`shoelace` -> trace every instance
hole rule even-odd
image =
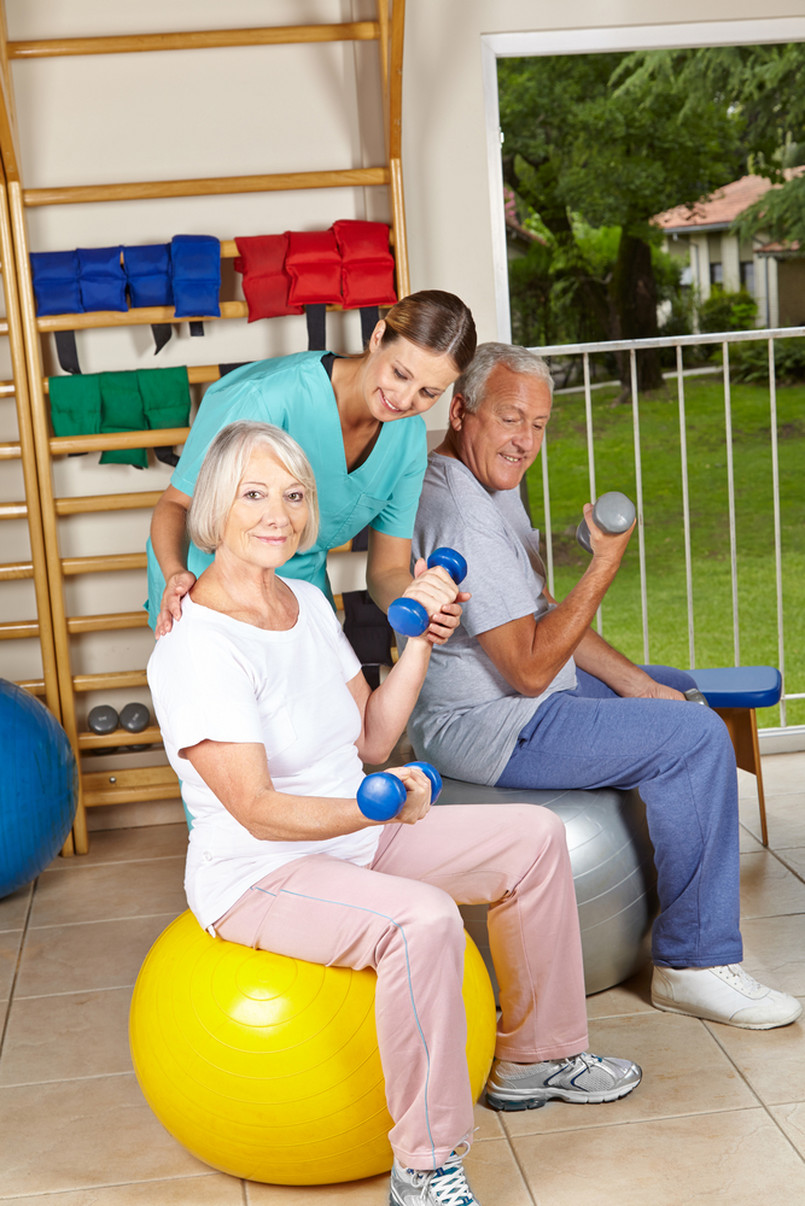
[[[724,971],[726,974],[724,978],[730,978],[734,987],[752,992],[761,991],[763,986],[750,975],[739,965],[724,965]]]
[[[423,1182],[420,1196],[421,1202],[426,1203],[431,1192],[440,1206],[477,1206],[477,1201],[473,1196],[466,1179],[462,1164],[459,1160],[454,1162],[448,1162],[435,1172],[422,1174]]]

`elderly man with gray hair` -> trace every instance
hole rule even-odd
[[[413,551],[417,558],[444,544],[461,551],[468,565],[462,626],[447,645],[436,648],[408,729],[416,752],[454,778],[511,788],[638,788],[644,801],[657,869],[660,912],[652,933],[652,1004],[661,1009],[752,1029],[767,1029],[795,1022],[802,1010],[797,999],[758,983],[743,970],[739,912],[739,854],[736,762],[726,727],[714,711],[688,703],[682,692],[695,685],[689,675],[665,666],[638,667],[600,638],[590,625],[619,567],[633,530],[611,535],[596,525],[590,503],[584,507],[592,550],[591,562],[565,599],[558,603],[547,593],[538,540],[521,500],[519,484],[539,453],[552,406],[552,383],[546,363],[525,349],[491,342],[480,346],[471,365],[455,383],[446,438],[430,457],[416,522]]]

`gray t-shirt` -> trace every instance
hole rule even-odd
[[[407,728],[418,757],[431,761],[447,776],[490,785],[495,783],[506,766],[519,733],[545,699],[556,691],[572,689],[577,685],[574,660],[568,660],[543,694],[536,698],[522,697],[502,676],[476,640],[477,635],[523,616],[543,614],[551,608],[542,595],[545,581],[537,531],[532,528],[517,490],[489,492],[462,462],[432,452],[424,480],[413,540],[413,555],[427,557],[434,548],[445,545],[456,549],[467,559],[468,573],[461,587],[473,595],[465,605],[461,625],[445,645],[434,647],[427,678]]]

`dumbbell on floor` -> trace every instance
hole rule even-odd
[[[628,530],[634,522],[636,515],[634,504],[627,496],[618,491],[611,491],[601,495],[594,505],[592,516],[596,525],[610,534],[619,534]],[[576,537],[578,542],[588,553],[592,552],[589,527],[585,518],[577,527]]]
[[[393,629],[405,636],[416,637],[425,632],[430,622],[430,618],[424,606],[416,600],[401,596],[392,602],[388,611],[388,620]],[[462,555],[449,547],[439,547],[431,553],[427,560],[428,569],[440,566],[446,570],[458,586],[463,581],[467,571],[467,563]]]
[[[405,802],[407,793],[403,782],[395,775],[385,772],[376,772],[366,776],[359,787],[357,794],[357,802],[362,813],[371,820],[384,821],[392,819],[400,810]],[[442,789],[442,780],[438,770],[429,763],[416,761],[405,765],[421,769],[431,781],[431,803],[435,802]]]

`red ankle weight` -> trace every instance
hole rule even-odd
[[[303,306],[289,304],[289,294],[291,279],[285,268],[285,260],[288,247],[288,234],[266,236],[238,237],[235,240],[239,255],[234,261],[234,269],[243,275],[242,286],[249,310],[248,319],[250,323],[259,319],[303,313]]]

